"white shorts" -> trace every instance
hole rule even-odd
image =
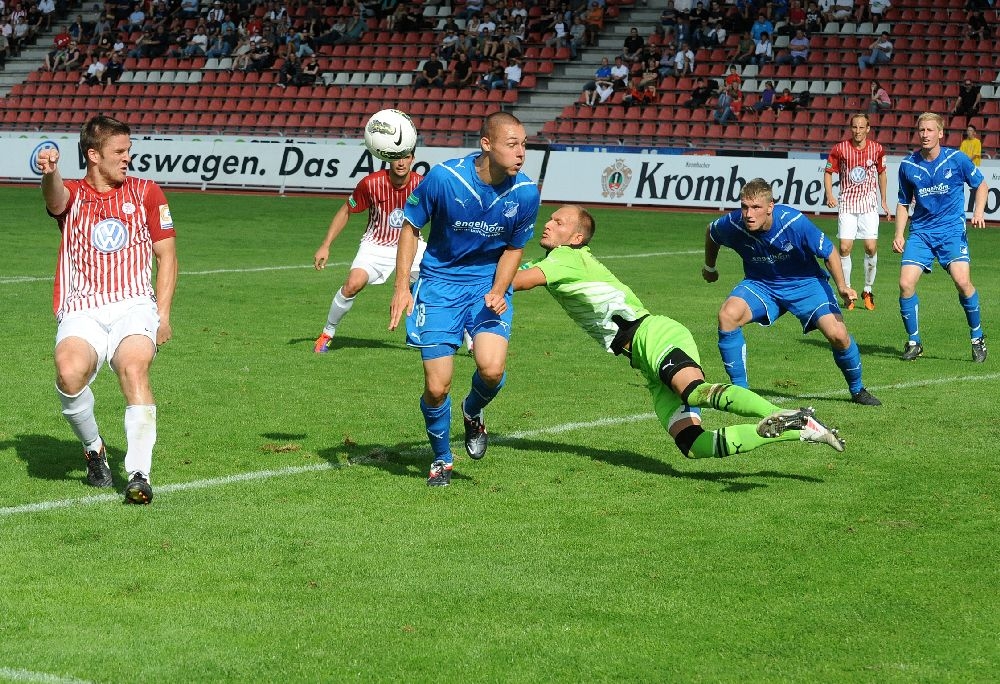
[[[846,212],[840,212],[838,216],[838,238],[845,240],[877,240],[880,217],[877,212],[854,213]]]
[[[146,296],[87,310],[66,313],[58,325],[55,342],[57,346],[63,340],[70,337],[82,338],[97,352],[98,360],[94,375],[106,361],[111,368],[111,362],[118,347],[125,338],[132,335],[142,335],[151,340],[155,354],[157,332],[159,324],[159,315],[154,301]]]
[[[368,275],[368,284],[377,285],[386,282],[395,270],[397,246],[385,246],[367,242],[362,242],[350,268],[365,270]],[[418,240],[417,251],[411,268],[410,281],[415,282],[419,269],[420,262],[426,248],[426,241]]]

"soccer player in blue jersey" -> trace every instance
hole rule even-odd
[[[828,237],[796,208],[774,202],[772,188],[766,180],[757,178],[748,182],[740,192],[741,207],[710,223],[706,235],[703,277],[709,283],[718,281],[717,259],[721,246],[730,247],[743,258],[744,278],[732,291],[719,311],[718,345],[725,368],[733,384],[748,388],[745,339],[742,328],[748,321],[770,326],[787,310],[798,318],[805,334],[818,328],[830,343],[835,361],[847,381],[853,402],[866,405],[881,405],[880,401],[863,386],[861,357],[858,346],[844,324],[842,313],[828,279],[831,275],[843,301],[856,301],[857,293],[845,283],[839,254]],[[817,264],[817,258],[824,259],[829,275]]]
[[[899,284],[901,317],[908,337],[902,356],[902,360],[914,360],[923,353],[918,321],[918,297],[915,292],[917,283],[923,273],[931,271],[935,259],[949,273],[959,293],[959,300],[965,312],[970,331],[973,362],[982,363],[987,359],[987,349],[981,321],[979,295],[970,278],[970,259],[966,229],[964,185],[974,189],[973,228],[985,228],[984,214],[989,188],[984,176],[967,155],[959,150],[940,146],[944,135],[944,118],[928,111],[918,116],[917,131],[920,148],[903,159],[898,172],[899,184],[895,234],[892,249],[902,254]],[[909,238],[903,238],[909,218]],[[910,219],[910,204],[914,211]]]
[[[453,374],[453,357],[467,329],[473,337],[476,367],[470,390],[462,405],[465,428],[465,448],[471,459],[483,458],[487,447],[487,434],[482,411],[503,387],[508,344],[512,319],[512,281],[521,261],[523,248],[532,236],[541,198],[536,183],[521,172],[526,152],[526,132],[520,121],[508,112],[496,112],[486,117],[481,130],[480,151],[433,167],[407,200],[397,252],[397,272],[390,310],[390,331],[395,329],[405,311],[407,344],[421,350],[426,385],[420,403],[433,453],[428,486],[450,485],[453,458],[450,445],[451,406],[450,393]],[[430,228],[418,279],[411,292],[408,274],[415,255],[420,231],[429,222]]]

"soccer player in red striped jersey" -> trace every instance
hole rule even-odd
[[[403,207],[408,196],[422,179],[422,175],[411,171],[415,156],[411,155],[391,162],[389,168],[372,173],[362,178],[350,196],[334,216],[323,241],[314,256],[314,268],[322,270],[328,261],[330,246],[346,226],[350,215],[368,210],[369,214],[367,227],[350,270],[344,283],[334,296],[329,310],[327,323],[314,346],[315,353],[324,353],[330,350],[337,326],[353,305],[355,297],[369,284],[375,285],[385,283],[394,271],[396,264],[396,249],[403,220]],[[421,240],[411,274],[411,280],[416,278],[425,243]]]
[[[129,125],[107,116],[96,116],[87,121],[81,130],[80,147],[86,161],[87,174],[80,180],[63,180],[58,167],[59,150],[41,149],[36,160],[42,175],[41,188],[48,213],[56,220],[62,235],[55,278],[54,311],[58,323],[54,356],[57,390],[65,417],[84,446],[88,484],[99,487],[112,487],[113,479],[94,413],[95,398],[89,386],[106,360],[117,376],[126,404],[124,420],[127,444],[124,465],[128,479],[125,491],[125,503],[146,504],[153,498],[149,479],[156,434],[156,408],[148,373],[158,347],[172,338],[170,313],[177,275],[175,232],[168,203],[161,189],[153,181],[127,176],[131,146]],[[153,260],[156,264],[155,289],[153,283]]]
[[[888,216],[886,167],[884,150],[880,143],[869,138],[870,122],[867,114],[855,112],[850,119],[851,137],[834,146],[828,157],[824,177],[827,206],[838,207],[838,221],[839,253],[846,283],[851,286],[852,259],[851,253],[855,239],[863,240],[865,253],[864,262],[864,284],[862,299],[866,309],[875,310],[873,286],[877,270],[877,241],[880,212]],[[833,195],[832,174],[839,175],[839,199]],[[850,311],[856,305],[851,300],[847,307]]]

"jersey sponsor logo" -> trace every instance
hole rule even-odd
[[[134,214],[136,210],[136,206],[130,202],[125,202],[122,206],[122,212],[126,215],[130,215]]]
[[[40,143],[33,150],[29,159],[29,169],[36,175],[42,175],[42,171],[38,164],[37,159],[39,153],[44,150],[53,150],[59,151],[59,147],[55,142],[46,140]]]
[[[944,175],[945,179],[950,179],[952,176],[952,168],[951,170],[950,168],[946,170]]]
[[[482,221],[456,221],[452,224],[452,228],[457,231],[474,233],[485,237],[500,236],[505,230],[505,226],[493,223],[493,224]]]
[[[162,229],[169,229],[173,228],[173,222],[171,213],[168,205],[164,204],[159,206],[160,225]]]
[[[389,227],[396,229],[402,228],[404,219],[404,211],[400,208],[396,208],[390,213],[387,220]]]
[[[505,206],[503,211],[503,215],[507,218],[511,218],[511,219],[516,217],[519,209],[519,204],[516,202],[507,201],[509,202],[505,202]]]
[[[851,182],[857,184],[863,183],[867,178],[867,170],[862,166],[856,166],[851,168],[848,175]]]
[[[939,183],[939,184],[923,188],[919,188],[917,191],[918,196],[925,197],[936,195],[945,195],[949,193],[950,187],[944,183]]]
[[[128,242],[128,229],[122,221],[116,218],[108,218],[96,224],[93,229],[91,238],[92,244],[97,251],[104,253],[114,253],[124,248]]]

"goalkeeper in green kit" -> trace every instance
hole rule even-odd
[[[730,384],[706,382],[695,343],[688,329],[669,317],[650,314],[632,291],[592,255],[587,245],[595,232],[595,222],[590,212],[576,205],[565,205],[556,210],[545,225],[539,244],[548,251],[546,257],[524,264],[514,277],[515,292],[544,285],[569,316],[608,351],[628,358],[631,366],[643,376],[651,393],[657,417],[687,458],[725,457],[746,452],[766,444],[781,441],[802,441],[826,444],[838,451],[844,451],[843,441],[815,418],[812,408],[782,409],[750,390]],[[700,408],[711,408],[743,416],[762,418],[757,424],[738,424],[707,433],[701,426]]]

